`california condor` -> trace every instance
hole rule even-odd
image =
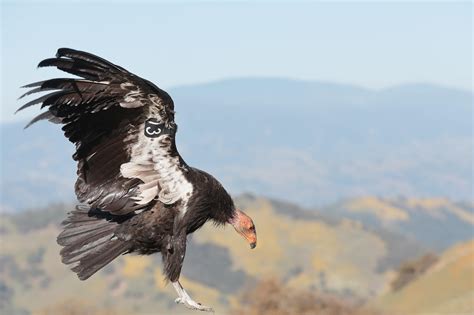
[[[152,83],[129,72],[123,68],[90,53],[61,47],[55,57],[39,62],[38,68],[51,66],[82,78],[56,78],[23,86],[30,89],[24,96],[39,92],[53,91],[23,105],[19,110],[38,104],[47,109],[30,122],[25,128],[42,119],[61,124],[65,135],[76,147],[73,158],[77,163],[77,180],[75,184],[75,192],[79,203],[64,222],[64,228],[57,238],[57,243],[63,247],[61,251],[62,262],[70,266],[82,281],[87,279],[121,254],[133,253],[147,255],[160,252],[162,256],[165,276],[172,284],[178,295],[176,301],[192,309],[207,311],[213,310],[194,301],[180,284],[179,279],[185,255],[187,235],[197,230],[209,220],[217,224],[230,224],[249,242],[251,249],[256,246],[256,231],[252,219],[234,206],[233,200],[220,183],[210,174],[187,165],[178,152],[175,143],[177,128],[174,118],[174,103],[169,94]]]

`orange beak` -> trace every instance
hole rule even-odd
[[[252,249],[256,248],[257,240],[256,230],[253,222],[251,218],[243,212],[239,210],[236,210],[236,215],[231,223],[237,232],[245,238],[250,245],[250,248]]]
[[[246,240],[247,240],[250,245],[250,248],[253,249],[256,247],[257,243],[257,237],[256,232],[254,229],[253,232],[247,233],[246,234],[242,233],[242,234]]]

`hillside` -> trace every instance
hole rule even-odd
[[[175,88],[170,91],[176,105],[176,120],[179,125],[178,146],[188,164],[210,171],[234,193],[249,191],[275,198],[280,198],[308,206],[329,204],[346,197],[373,195],[393,198],[399,196],[447,197],[454,200],[472,200],[472,93],[443,87],[419,84],[399,86],[377,91],[339,84],[266,78],[241,78]],[[75,176],[75,166],[71,158],[73,146],[64,140],[58,127],[42,122],[23,132],[25,122],[0,124],[2,180],[0,184],[1,206],[2,211],[18,211],[26,207],[35,207],[57,201],[67,201],[73,198],[72,188]]]
[[[192,236],[189,245],[182,278],[184,285],[197,300],[214,306],[219,314],[225,314],[227,309],[236,304],[241,291],[261,279],[274,276],[282,279],[288,287],[336,295],[348,299],[364,300],[372,298],[385,288],[398,262],[411,258],[416,253],[424,252],[421,247],[405,241],[405,251],[396,250],[388,234],[382,235],[365,228],[358,222],[346,219],[334,220],[304,210],[294,205],[246,195],[237,198],[237,203],[253,217],[258,229],[259,243],[255,250],[250,250],[243,240],[230,228],[217,228],[209,224]],[[65,205],[57,205],[44,212],[40,211],[2,216],[0,231],[2,240],[1,257],[1,306],[10,310],[9,314],[23,314],[21,310],[37,314],[64,304],[75,303],[100,307],[114,310],[121,314],[146,314],[172,310],[174,314],[189,314],[184,309],[174,306],[175,291],[164,283],[158,255],[145,257],[133,256],[123,256],[86,282],[81,282],[60,261],[55,239],[59,231],[58,223],[65,215]],[[393,236],[403,242],[403,236]],[[383,262],[386,268],[379,267]]]
[[[409,239],[415,240],[427,248],[437,252],[445,250],[457,242],[469,240],[473,237],[474,221],[474,204],[470,202],[454,202],[444,198],[408,198],[404,197],[390,198],[384,198],[368,196],[344,200],[329,206],[320,211],[326,215],[347,218],[361,222],[364,226],[396,233],[405,236]]]
[[[392,292],[380,298],[373,304],[395,315],[411,314],[415,315],[420,314],[472,314],[474,310],[474,241],[470,241],[455,246],[444,253],[436,264],[432,265],[428,271],[423,275],[407,285],[399,291]]]

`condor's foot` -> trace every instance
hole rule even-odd
[[[190,309],[214,313],[214,312],[213,308],[206,306],[196,302],[193,300],[188,296],[187,298],[179,297],[176,300],[175,298],[175,302],[179,304],[183,304],[188,308]]]
[[[178,294],[179,297],[174,301],[179,304],[184,304],[187,308],[195,310],[203,311],[208,312],[214,312],[213,308],[206,306],[203,305],[194,301],[183,288],[179,281],[175,281],[177,282],[172,282],[172,284]]]

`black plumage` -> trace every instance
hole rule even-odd
[[[39,67],[52,66],[81,78],[63,78],[47,80],[26,85],[30,90],[21,97],[41,92],[49,92],[23,105],[20,110],[39,104],[46,109],[26,126],[45,119],[62,125],[63,134],[77,146],[73,158],[77,163],[77,180],[75,186],[76,195],[80,203],[64,222],[64,229],[56,240],[63,247],[61,251],[62,261],[75,271],[81,280],[85,280],[121,254],[129,253],[148,254],[162,252],[165,276],[172,282],[179,295],[178,301],[191,308],[208,310],[191,300],[178,281],[186,251],[186,236],[198,229],[210,219],[219,224],[230,224],[254,246],[256,242],[255,228],[251,219],[235,207],[231,197],[213,176],[187,165],[177,151],[175,140],[177,127],[174,121],[174,103],[169,95],[152,83],[133,74],[124,69],[90,53],[64,48],[60,48],[55,58],[45,59],[39,63]]]

